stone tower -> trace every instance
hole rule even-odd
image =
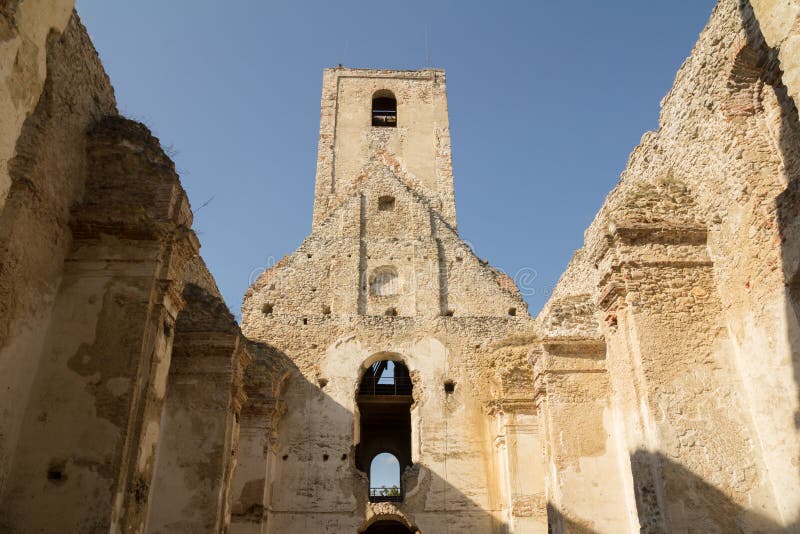
[[[512,376],[517,368],[526,369],[524,348],[514,353],[515,342],[533,326],[515,282],[476,256],[457,233],[444,70],[398,71],[335,68],[324,72],[313,230],[297,251],[263,273],[248,291],[243,302],[243,332],[251,339],[272,346],[271,361],[284,360],[288,376],[280,386],[285,405],[243,413],[240,467],[233,491],[237,496],[246,485],[264,487],[266,508],[263,514],[267,532],[384,532],[445,532],[446,526],[468,532],[505,532],[508,524],[545,523],[543,509],[533,514],[534,492],[543,492],[542,472],[528,458],[515,468],[516,456],[506,445],[507,428],[515,428],[514,445],[537,448],[532,405],[531,377]],[[370,490],[370,465],[376,454],[390,452],[403,469],[398,495],[381,496]],[[251,521],[242,511],[252,508],[243,496],[234,506],[234,520]],[[246,451],[268,450],[263,462]],[[513,386],[527,382],[527,392]],[[508,364],[516,356],[523,365]]]
[[[445,75],[443,70],[405,71],[382,71],[351,69],[326,69],[324,74],[314,216],[314,227],[318,226],[339,203],[360,188],[369,164],[388,166],[401,173],[404,182],[427,200],[450,226],[455,228],[456,224]],[[378,128],[381,112],[391,114],[392,110],[375,109],[378,115],[372,120],[372,100],[391,106],[394,99],[395,120],[401,115],[402,123],[387,123]]]

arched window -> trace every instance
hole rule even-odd
[[[372,125],[383,127],[396,127],[397,123],[397,102],[392,92],[387,90],[382,90],[375,93],[372,100]]]
[[[378,395],[411,396],[412,384],[408,369],[403,363],[387,360],[383,360],[374,363],[366,370],[360,384],[359,390],[359,394],[364,395]]]
[[[397,295],[399,289],[399,283],[397,273],[394,267],[388,266],[384,266],[378,268],[373,271],[370,282],[370,288],[372,295],[381,297]]]
[[[403,496],[402,475],[405,468],[411,465],[411,408],[413,401],[413,385],[408,368],[400,361],[382,360],[374,363],[364,370],[357,394],[359,441],[356,446],[356,467],[369,473],[370,501],[375,502],[387,501],[402,502]]]
[[[393,455],[387,452],[375,455],[370,464],[369,478],[370,482],[370,500],[373,502],[401,502],[402,500],[400,473],[400,465],[398,459]]]

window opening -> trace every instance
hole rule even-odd
[[[382,360],[375,363],[366,370],[359,389],[359,395],[368,395],[372,396],[379,395],[408,396],[412,395],[412,382],[407,368],[401,363],[397,363],[387,360]]]
[[[368,471],[370,483],[370,501],[375,502],[389,501],[401,502],[403,498],[402,473],[411,463],[411,422],[410,409],[413,402],[413,384],[407,367],[401,362],[382,360],[374,363],[365,370],[357,394],[360,431],[360,441],[356,447],[356,466],[363,471]],[[390,464],[393,478],[387,479]],[[376,474],[376,467],[382,468]]]
[[[393,211],[395,206],[395,198],[391,196],[386,195],[384,196],[380,196],[378,200],[378,211]]]
[[[398,459],[392,454],[385,452],[376,455],[371,462],[369,475],[370,485],[370,500],[373,502],[401,502],[402,500],[400,485],[400,465]]]
[[[372,125],[383,127],[396,127],[397,123],[397,104],[393,94],[389,91],[379,91],[373,96],[372,105]]]

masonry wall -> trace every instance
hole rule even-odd
[[[243,401],[241,368],[247,363],[235,348],[244,344],[238,327],[220,300],[212,278],[197,255],[199,244],[191,228],[192,212],[173,165],[146,127],[118,116],[111,87],[95,51],[76,14],[65,3],[7,2],[0,10],[0,58],[3,62],[2,143],[13,141],[13,158],[2,160],[2,178],[10,181],[0,204],[0,377],[0,529],[4,532],[145,532],[166,393],[176,324],[186,325],[184,280],[215,291],[216,299],[194,302],[193,314],[222,318],[231,349],[220,357],[230,363],[212,372],[223,385],[214,397],[226,408],[205,413],[206,424],[220,428],[219,444],[195,458],[211,478],[218,480],[212,524],[221,531],[228,521],[231,477],[235,461],[238,433],[237,412]],[[221,350],[209,340],[195,340],[194,352]],[[57,28],[63,8],[67,16]],[[187,350],[184,337],[178,347]]]
[[[797,323],[792,290],[797,264],[795,192],[798,146],[797,110],[792,99],[793,56],[789,37],[763,39],[761,28],[776,32],[775,25],[787,23],[792,3],[721,1],[662,105],[659,130],[644,135],[620,181],[586,233],[584,249],[577,252],[540,317],[544,336],[575,335],[605,339],[613,425],[609,428],[628,455],[633,485],[624,490],[628,508],[636,511],[634,526],[647,531],[736,529],[773,531],[796,528],[798,505],[797,455],[800,450],[795,421],[798,406]],[[585,298],[592,307],[563,314],[563,301]],[[557,512],[563,516],[578,512],[583,503],[574,503]]]
[[[776,0],[752,0],[750,4],[767,45],[775,51],[779,60],[782,73],[781,80],[788,90],[789,95],[797,105],[800,95],[800,32],[798,25],[800,18],[800,3],[795,0],[782,1]]]
[[[343,200],[359,189],[366,176],[362,167],[372,161],[381,160],[403,174],[403,179],[432,201],[436,208],[452,227],[456,224],[449,128],[447,109],[445,74],[443,70],[400,71],[334,68],[324,70],[314,216],[315,228]],[[397,98],[397,128],[375,128],[371,126],[372,97],[378,90],[389,91]]]
[[[264,454],[251,447],[235,480],[234,532],[362,531],[375,520],[395,520],[424,532],[440,532],[448,528],[479,532],[545,532],[546,508],[543,489],[544,461],[531,458],[529,448],[539,446],[527,355],[533,323],[518,290],[509,277],[480,260],[456,232],[444,75],[442,71],[393,71],[337,68],[324,72],[314,230],[296,251],[262,274],[248,291],[243,302],[243,332],[251,339],[271,346],[289,365],[278,414],[266,414],[251,441],[266,446]],[[370,502],[368,474],[356,465],[355,447],[361,442],[356,394],[361,377],[369,365],[383,358],[402,362],[409,368],[415,389],[411,412],[411,465],[402,475],[402,503]],[[398,100],[398,127],[371,126],[371,99],[376,90],[391,90]],[[445,392],[445,381],[455,382],[454,392]],[[264,469],[260,477],[251,468]]]
[[[183,294],[186,304],[177,319],[158,444],[146,531],[155,533],[200,532],[221,532],[230,521],[230,490],[239,439],[239,420],[242,404],[245,399],[242,376],[244,369],[250,362],[250,357],[234,320],[215,288],[203,287],[194,283],[194,277],[188,272]]]
[[[2,209],[12,184],[8,164],[15,154],[18,139],[24,122],[33,111],[43,90],[47,72],[47,42],[52,33],[57,36],[62,33],[70,18],[74,2],[70,0],[53,1],[45,5],[35,0],[12,0],[0,6],[0,60],[3,81],[0,85],[0,115],[5,120],[0,135],[0,209]]]
[[[3,268],[0,277],[0,367],[6,385],[0,392],[0,496],[4,493],[10,466],[22,427],[23,416],[39,365],[51,313],[71,240],[68,224],[71,206],[82,197],[87,163],[85,130],[102,115],[116,113],[113,91],[91,44],[76,17],[63,25],[64,33],[49,33],[47,27],[38,29],[34,35],[23,35],[25,26],[37,20],[45,21],[53,14],[24,1],[3,20],[19,33],[10,40],[19,42],[21,58],[26,50],[35,57],[13,61],[34,70],[10,80],[3,90],[14,88],[25,100],[2,98],[3,105],[13,102],[20,107],[3,122],[3,135],[13,135],[13,125],[36,109],[26,122],[11,148],[16,157],[0,158],[9,181],[0,212],[0,237]],[[3,72],[16,72],[10,64]],[[36,87],[44,90],[40,100]],[[48,62],[45,82],[45,56]]]
[[[275,440],[267,445],[267,455],[270,459],[262,523],[268,533],[305,528],[321,532],[358,531],[374,516],[387,513],[380,506],[367,503],[368,477],[353,464],[358,421],[354,398],[362,372],[372,361],[387,358],[405,362],[414,378],[415,403],[412,409],[412,460],[416,467],[404,475],[405,502],[393,510],[425,532],[436,532],[448,526],[483,532],[502,532],[512,516],[503,484],[502,451],[495,442],[499,432],[505,436],[506,427],[487,411],[490,405],[509,412],[515,407],[502,404],[501,376],[488,362],[506,359],[492,349],[492,341],[527,329],[524,321],[503,319],[485,320],[446,318],[429,321],[407,318],[310,318],[305,326],[295,318],[279,317],[248,328],[247,335],[256,339],[269,338],[295,365],[282,394],[283,415],[275,426]],[[544,500],[541,491],[539,500],[529,502],[529,509],[518,511],[523,519],[536,514],[544,526]],[[456,382],[455,393],[446,395],[443,382],[448,379]],[[525,497],[537,491],[527,486],[517,491]],[[525,448],[523,464],[530,465],[530,452]]]

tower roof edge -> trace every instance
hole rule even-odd
[[[437,73],[444,74],[446,71],[442,68],[405,69],[391,69],[369,68],[360,68],[344,67],[340,65],[336,67],[328,67],[323,69],[324,72],[343,73],[353,72],[363,75],[388,76],[392,76],[400,74],[412,74]]]

